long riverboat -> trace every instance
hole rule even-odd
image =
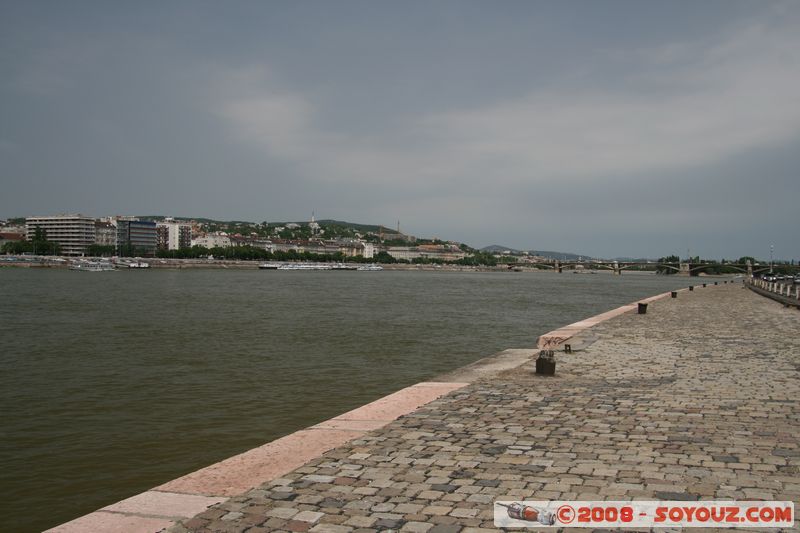
[[[114,265],[108,262],[98,261],[81,261],[77,262],[73,262],[69,267],[70,270],[95,272],[114,271],[115,269]]]
[[[359,271],[382,271],[383,267],[379,265],[373,264],[369,264],[371,265],[364,265],[357,267],[358,272]]]

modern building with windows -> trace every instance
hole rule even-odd
[[[151,221],[131,220],[126,220],[120,219],[117,223],[117,247],[119,255],[124,256],[138,255],[147,256],[154,256],[157,245],[157,238],[156,223]]]
[[[47,240],[58,243],[64,255],[73,256],[81,256],[86,254],[88,246],[95,242],[95,220],[91,217],[77,214],[73,215],[44,216],[28,217],[26,221],[27,240],[33,240],[37,230],[43,231]]]
[[[95,224],[95,244],[103,246],[112,246],[116,247],[117,229],[114,225],[108,222],[96,221]]]
[[[176,250],[184,248],[190,248],[192,239],[192,229],[190,224],[177,222],[173,220],[168,219],[163,222],[157,223],[157,245],[158,249],[169,250]]]

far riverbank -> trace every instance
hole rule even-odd
[[[68,269],[70,265],[76,262],[96,261],[109,262],[116,265],[118,270],[143,270],[138,268],[130,269],[125,264],[130,262],[142,262],[147,264],[149,269],[170,269],[174,270],[195,269],[224,270],[258,270],[263,261],[215,259],[124,258],[111,258],[88,257],[16,256],[0,256],[0,267],[56,269]],[[523,264],[504,264],[493,266],[476,266],[444,264],[377,263],[385,270],[400,271],[445,272],[499,272],[520,273],[541,272],[554,273],[555,269]],[[581,275],[614,274],[613,270],[605,269],[575,268],[577,269],[565,269],[563,273]],[[640,274],[656,274],[655,270],[626,270],[623,275]],[[368,263],[360,263],[345,263],[351,267]],[[701,272],[698,277],[714,277]],[[308,262],[300,261],[296,262],[279,262],[288,264]]]

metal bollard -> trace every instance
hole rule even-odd
[[[716,287],[718,284],[718,282],[715,281],[714,284]]]
[[[554,353],[552,350],[541,350],[536,361],[535,370],[536,374],[543,375],[554,375],[556,365]]]
[[[646,303],[638,303],[638,314],[646,314],[648,304]]]
[[[677,298],[677,294],[678,295],[677,291],[671,291],[671,298]]]
[[[706,288],[707,284],[705,283],[703,283],[702,286],[704,288]]]
[[[572,349],[571,344],[564,344],[564,352],[568,354],[570,354],[572,353]]]
[[[693,291],[694,290],[694,286],[689,286],[689,291]]]

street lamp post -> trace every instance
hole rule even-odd
[[[774,273],[773,272],[773,259],[774,245],[771,244],[770,247],[770,274]]]

